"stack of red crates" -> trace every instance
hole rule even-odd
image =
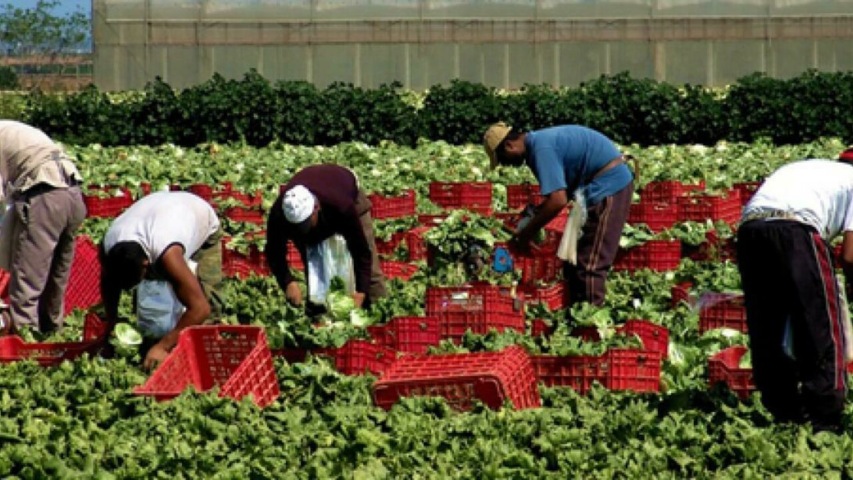
[[[677,203],[673,202],[668,203],[664,202],[659,202],[641,201],[643,202],[631,204],[627,222],[631,224],[646,224],[652,231],[657,232],[671,228],[677,222],[678,216]]]
[[[101,292],[100,287],[101,269],[99,249],[88,236],[82,235],[75,238],[75,251],[68,282],[64,296],[64,315],[69,315],[74,309],[85,309],[101,302]]]
[[[404,217],[416,214],[416,192],[412,189],[408,189],[396,196],[385,196],[377,194],[367,195],[372,205],[371,217],[375,219],[387,219]]]
[[[668,181],[660,181],[650,182],[641,190],[640,195],[643,201],[655,203],[676,203],[677,199],[686,195],[692,192],[702,191],[706,188],[704,181],[697,184],[684,184],[678,181],[666,180]]]
[[[724,195],[701,195],[685,196],[678,199],[678,221],[690,221],[703,222],[709,219],[715,221],[720,220],[734,226],[740,220],[741,212],[741,206],[740,195],[735,191],[731,191]]]
[[[528,354],[519,346],[512,346],[498,352],[402,357],[387,370],[373,386],[373,396],[376,405],[387,410],[403,397],[415,397],[419,396],[442,397],[453,407],[460,410],[469,410],[477,400],[494,409],[499,409],[509,400],[516,409],[536,408],[541,405],[535,374]]]
[[[651,240],[641,245],[630,248],[626,250],[620,249],[614,262],[613,267],[614,270],[621,270],[634,271],[639,269],[646,268],[656,271],[668,271],[677,269],[681,260],[681,242],[677,240]]]
[[[746,313],[743,296],[742,294],[708,292],[701,295],[697,302],[700,309],[700,319],[699,330],[702,332],[718,328],[729,328],[745,332],[747,331]]]
[[[106,186],[101,187],[97,186],[89,186],[86,191],[94,193],[90,195],[83,193],[83,198],[87,211],[87,217],[108,218],[112,218],[117,216],[133,204],[134,200],[130,190],[124,187]]]
[[[521,287],[522,292],[524,293],[527,301],[533,303],[541,303],[545,305],[551,310],[560,310],[566,308],[569,303],[568,292],[563,282],[557,282],[547,286],[538,286],[534,285]]]
[[[574,356],[539,355],[533,356],[533,365],[540,382],[547,386],[570,387],[582,394],[587,393],[594,382],[598,382],[605,388],[612,390],[629,390],[639,393],[660,391],[661,353],[636,349],[612,349],[599,356],[580,355]]]
[[[740,399],[746,399],[755,389],[752,372],[752,368],[740,368],[739,363],[741,359],[748,351],[748,347],[742,346],[734,346],[723,350],[712,356],[709,360],[708,365],[709,385],[713,387],[716,383],[725,383]]]
[[[507,187],[507,207],[514,210],[523,208],[529,204],[538,205],[544,200],[544,197],[540,195],[540,186],[536,184],[525,183],[527,184],[509,185]]]
[[[473,211],[483,215],[491,215],[492,209],[492,184],[489,182],[432,182],[429,187],[429,197],[432,202],[446,209],[465,209]]]
[[[367,331],[375,342],[394,351],[413,354],[426,354],[430,346],[438,346],[442,337],[440,322],[437,318],[425,317],[406,316],[393,318],[388,324],[371,326],[367,327]]]
[[[656,324],[646,320],[636,319],[631,319],[617,329],[617,333],[628,335],[637,335],[640,339],[643,345],[643,350],[658,353],[664,358],[668,358],[669,332],[666,327]],[[577,327],[572,330],[572,335],[580,337],[588,341],[600,341],[600,336],[598,330],[594,327]]]
[[[525,328],[523,303],[519,299],[513,298],[499,286],[487,285],[477,285],[468,287],[428,287],[426,293],[426,316],[438,318],[441,328],[442,338],[459,341],[468,329],[477,334],[484,334],[493,329],[500,331],[511,329],[522,332]]]
[[[760,181],[756,181],[752,182],[741,182],[733,184],[733,189],[738,192],[740,200],[741,206],[745,206],[749,201],[761,185],[763,183]]]

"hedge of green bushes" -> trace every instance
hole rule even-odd
[[[508,94],[483,85],[460,81],[434,86],[416,103],[396,83],[369,90],[338,82],[324,89],[299,81],[270,82],[253,70],[239,80],[228,80],[218,75],[199,85],[179,91],[158,79],[120,101],[92,86],[74,95],[27,94],[24,119],[66,143],[122,145],[171,143],[190,146],[203,142],[241,142],[260,147],[274,140],[301,145],[330,145],[355,140],[373,144],[386,140],[405,145],[414,144],[419,137],[453,143],[480,142],[482,131],[492,122],[500,119],[529,130],[564,123],[584,124],[602,131],[621,144],[712,144],[720,140],[753,141],[762,137],[778,144],[797,144],[828,136],[853,139],[853,72],[829,73],[810,71],[792,79],[773,79],[759,73],[744,77],[726,89],[706,89],[699,86],[670,84],[621,74],[601,77],[574,88],[557,89],[534,84]]]

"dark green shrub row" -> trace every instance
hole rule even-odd
[[[493,88],[458,80],[429,90],[419,110],[403,97],[399,83],[370,90],[339,83],[322,90],[305,82],[294,81],[271,83],[252,70],[241,80],[227,80],[217,74],[207,82],[178,92],[158,79],[147,86],[143,92],[119,102],[111,102],[106,94],[92,87],[72,96],[60,97],[34,93],[28,97],[27,121],[68,143],[99,143],[107,145],[172,143],[191,146],[203,142],[243,142],[260,147],[274,140],[295,144],[327,145],[356,140],[374,144],[385,139],[409,146],[420,137],[454,143],[479,142],[485,126],[499,119],[529,130],[565,123],[584,124],[602,131],[618,142],[644,145],[701,143],[710,145],[720,140],[745,141],[767,138],[776,143],[802,143],[829,136],[853,139],[853,73],[820,73],[812,70],[789,80],[773,79],[759,73],[744,77],[724,91],[686,85],[681,87],[651,80],[632,78],[626,74],[599,77],[576,88],[556,89],[546,86],[526,86],[513,94],[501,95]]]

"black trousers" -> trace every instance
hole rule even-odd
[[[781,220],[753,220],[742,225],[737,232],[737,257],[744,293],[755,383],[761,392],[764,405],[779,421],[810,422],[819,428],[839,428],[846,395],[846,371],[842,326],[843,316],[830,248],[814,228],[795,221]],[[794,360],[786,355],[783,348],[784,329],[787,319],[791,320]]]

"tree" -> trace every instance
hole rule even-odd
[[[34,8],[22,8],[7,4],[0,11],[0,42],[8,55],[22,57],[27,57],[27,63],[46,66],[49,71],[57,71],[55,67],[61,54],[71,53],[71,49],[79,48],[89,36],[91,25],[87,16],[80,10],[59,16],[52,13],[61,4],[60,0],[38,0]]]

